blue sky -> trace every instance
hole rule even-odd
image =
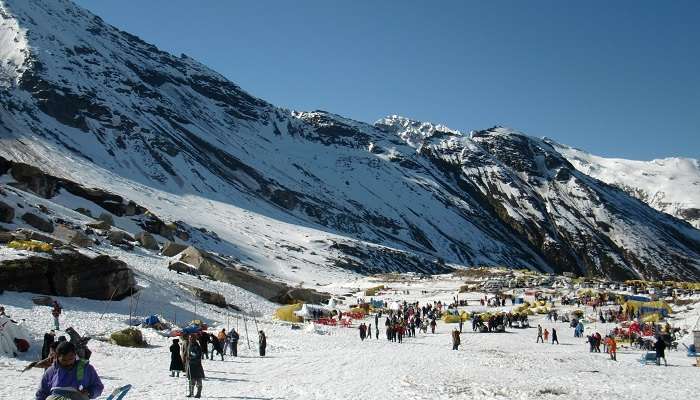
[[[231,79],[252,94],[282,107],[300,110],[322,109],[370,123],[390,113],[440,123],[465,131],[503,124],[534,136],[545,136],[599,155],[641,159],[677,156],[700,157],[700,1],[498,1],[308,1],[124,0],[120,1],[76,0],[108,22],[174,54],[185,53]]]

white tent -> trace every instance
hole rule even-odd
[[[15,356],[18,351],[14,341],[16,339],[23,339],[30,343],[29,334],[25,328],[14,322],[5,316],[0,316],[0,354],[12,357]]]
[[[330,298],[327,306],[329,309],[333,309],[337,308],[337,302],[335,298]]]
[[[316,311],[319,316],[329,316],[331,312],[330,309],[325,306],[319,305],[307,304],[303,304],[300,310],[294,312],[294,314],[302,318],[307,319],[312,319],[314,316],[313,312]]]

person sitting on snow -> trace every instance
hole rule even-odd
[[[56,348],[56,360],[53,365],[45,371],[38,389],[35,395],[35,400],[56,400],[60,399],[81,400],[93,399],[99,397],[102,393],[104,387],[96,371],[86,360],[77,359],[75,345],[69,342],[62,342]]]

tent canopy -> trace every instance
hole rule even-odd
[[[328,316],[331,314],[331,310],[326,306],[310,304],[303,304],[299,310],[292,312],[297,316],[306,319],[310,319],[314,317],[314,311],[320,316]]]
[[[671,307],[664,301],[651,301],[643,302],[645,301],[627,300],[624,305],[624,312],[633,312],[634,314],[638,313],[642,315],[653,314],[659,314],[664,317],[667,317],[672,311]]]
[[[25,340],[27,343],[31,343],[29,336],[29,332],[22,326],[16,323],[5,316],[0,316],[0,354],[12,357],[19,352],[15,344],[15,339]]]

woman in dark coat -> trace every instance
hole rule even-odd
[[[184,371],[184,365],[181,356],[180,352],[179,339],[173,339],[173,343],[170,347],[171,359],[170,366],[171,376],[175,376],[179,377],[180,371]]]
[[[187,375],[189,382],[189,393],[187,397],[192,397],[195,385],[197,388],[197,392],[195,396],[197,398],[201,397],[202,385],[202,381],[205,377],[201,361],[203,353],[201,348],[194,336],[191,336],[187,357]]]
[[[266,343],[266,337],[265,333],[261,330],[260,332],[259,330],[259,351],[261,358],[265,356],[267,341]]]

